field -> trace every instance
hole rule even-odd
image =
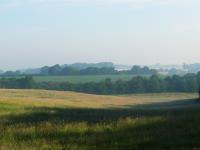
[[[134,76],[132,75],[74,75],[72,76],[34,76],[34,80],[37,82],[65,82],[67,81],[73,83],[85,83],[93,81],[95,82],[99,82],[105,80],[107,78],[109,78],[113,80],[114,81],[120,79],[125,80],[129,80]]]
[[[131,95],[111,96],[102,96],[85,94],[70,92],[65,92],[38,90],[0,90],[0,150],[9,149],[15,150],[42,149],[67,149],[71,150],[94,149],[105,150],[109,149],[134,150],[146,149],[151,150],[161,149],[174,150],[188,150],[186,149],[196,150],[200,149],[200,103],[197,99],[197,94],[176,93],[144,94]]]
[[[122,75],[80,75],[64,76],[33,76],[34,80],[37,82],[65,82],[67,81],[73,83],[84,83],[93,81],[95,82],[99,82],[105,80],[107,78],[109,78],[113,80],[114,81],[118,80],[119,79],[125,80],[129,80],[135,76],[133,75],[126,75],[120,74]],[[21,76],[14,76],[17,78],[21,78]],[[13,78],[8,76],[7,78]],[[0,78],[2,78],[1,76]]]

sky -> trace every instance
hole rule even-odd
[[[200,62],[200,7],[200,0],[0,0],[0,70],[40,67],[45,65],[64,64],[68,64],[76,62],[87,62],[92,63],[106,61],[113,62],[118,64],[141,65],[150,65],[158,63],[165,64],[172,64],[193,63]]]

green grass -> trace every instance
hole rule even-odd
[[[113,80],[114,81],[119,80],[117,79],[125,80],[129,80],[135,76],[133,75],[128,75],[122,74],[120,75],[79,75],[63,76],[34,76],[34,80],[37,82],[65,82],[78,83],[82,83],[93,82],[91,81],[95,82],[99,82],[105,80],[107,78],[109,78]],[[21,78],[23,76],[14,76],[17,78]],[[6,77],[7,78],[14,78],[13,77],[8,77],[10,76]]]
[[[96,149],[103,150],[101,149],[141,150],[145,149],[152,150],[162,149],[171,150],[195,150],[200,149],[200,102],[194,98],[198,95],[194,94],[177,93],[145,94],[114,96],[100,96],[69,92],[60,92],[29,90],[0,90],[0,149],[4,150],[39,149],[70,149],[68,150]]]
[[[105,80],[107,78],[109,78],[114,81],[119,80],[119,79],[127,81],[132,79],[132,78],[136,76],[137,75],[120,74],[118,75],[78,75],[62,76],[33,76],[34,80],[37,82],[63,82],[80,83],[95,82],[99,82]],[[8,77],[3,77],[6,78],[22,78],[23,76],[6,76]],[[162,78],[166,77],[165,76],[160,74],[159,76]],[[149,77],[149,75],[143,75],[141,76]],[[1,76],[0,78],[2,78]]]
[[[83,76],[79,75],[77,75],[72,76],[34,76],[35,81],[38,82],[65,82],[67,81],[73,83],[85,83],[93,81],[94,82],[99,82],[105,80],[107,78],[109,78],[113,80],[114,81],[118,80],[119,79],[125,80],[129,80],[133,77],[135,76],[131,75],[81,75]]]

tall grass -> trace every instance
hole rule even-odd
[[[19,150],[23,149],[27,150],[32,149],[68,149],[72,150],[87,149],[106,149],[136,150],[143,149],[153,150],[160,149],[182,150],[191,149],[200,149],[200,103],[194,99],[184,100],[184,104],[180,101],[174,103],[170,101],[166,101],[165,104],[169,107],[162,107],[162,105],[154,103],[152,104],[145,103],[141,108],[141,104],[137,104],[129,107],[111,107],[99,108],[69,107],[58,105],[47,105],[40,100],[36,106],[31,104],[34,100],[28,102],[27,105],[25,101],[22,103],[14,103],[14,101],[21,98],[25,98],[29,99],[34,97],[35,93],[31,94],[34,91],[27,91],[30,95],[29,97],[25,91],[25,97],[19,95],[21,91],[15,91],[15,95],[18,95],[17,99],[12,98],[12,94],[9,95],[10,91],[5,91],[3,98],[0,96],[0,145],[0,149],[5,150],[9,149]],[[12,103],[7,99],[3,100],[7,95],[12,99]],[[172,104],[181,105],[181,107],[171,107]],[[109,96],[105,98],[109,101]],[[114,102],[113,97],[111,97],[112,102]],[[37,91],[42,93],[45,91]],[[88,99],[91,95],[87,95]],[[71,98],[73,99],[72,93]]]

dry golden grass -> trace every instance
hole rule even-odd
[[[122,95],[120,96],[103,96],[69,92],[64,92],[40,90],[0,90],[0,150],[8,150],[12,149],[21,150],[28,150],[32,149],[37,150],[50,149],[54,150],[63,149],[83,150],[92,149],[102,150],[103,149],[114,149],[119,150],[124,149],[131,150],[156,149],[161,150],[166,149],[173,150],[200,149],[200,111],[200,103],[196,100],[197,94],[171,93],[149,94]]]
[[[5,104],[11,104],[29,106],[35,106],[54,107],[58,107],[81,108],[111,108],[133,106],[137,105],[154,103],[163,102],[168,102],[181,100],[186,99],[193,99],[197,97],[197,94],[174,93],[146,94],[125,95],[117,96],[105,96],[86,94],[71,92],[52,91],[42,90],[13,90],[1,89],[0,92],[0,103]]]

